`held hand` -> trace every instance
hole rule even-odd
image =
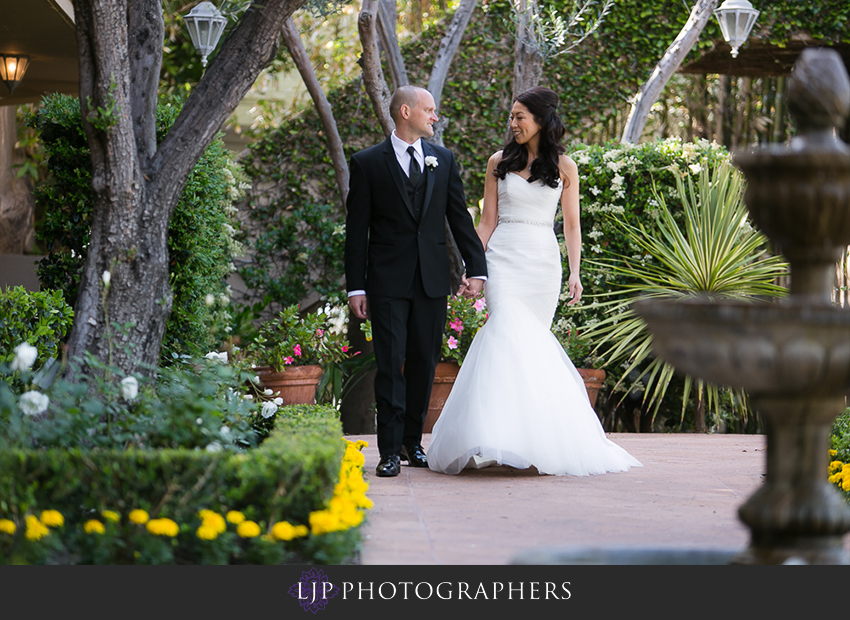
[[[466,289],[469,283],[469,281],[465,275],[461,275],[462,282],[458,290],[455,295],[455,298],[465,294]]]
[[[571,274],[568,281],[570,300],[567,304],[569,307],[575,304],[581,299],[583,288],[578,274]]]
[[[348,300],[350,309],[356,317],[363,320],[367,319],[367,299],[365,295],[353,295],[355,296],[350,296]]]
[[[483,290],[484,281],[479,278],[471,278],[465,281],[465,288],[462,289],[463,296],[467,298],[476,298],[480,296]]]

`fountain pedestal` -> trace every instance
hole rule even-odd
[[[637,302],[633,307],[652,331],[654,353],[681,371],[717,385],[746,389],[767,430],[767,475],[763,485],[739,509],[739,517],[751,530],[751,545],[732,560],[738,564],[779,564],[791,561],[812,564],[850,564],[850,554],[842,547],[843,536],[850,531],[850,508],[837,490],[827,482],[829,437],[834,418],[843,411],[850,388],[850,310],[834,307],[830,301],[835,265],[843,248],[850,244],[850,148],[838,139],[836,128],[842,127],[850,110],[850,80],[840,56],[833,50],[810,48],[803,51],[789,82],[789,108],[801,133],[787,146],[772,146],[734,154],[734,160],[748,180],[744,199],[754,223],[776,244],[788,260],[792,271],[790,297],[777,304],[743,304],[699,299]]]

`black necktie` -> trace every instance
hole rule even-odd
[[[411,182],[414,187],[418,184],[421,173],[418,163],[415,156],[415,150],[413,146],[409,146],[407,150],[410,156],[409,177]]]

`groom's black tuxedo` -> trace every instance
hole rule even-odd
[[[381,456],[399,454],[401,446],[419,445],[436,365],[439,358],[446,312],[446,297],[451,294],[450,267],[446,244],[445,222],[449,224],[469,276],[486,276],[486,263],[483,248],[466,207],[462,183],[453,154],[447,149],[422,141],[425,165],[418,183],[414,186],[399,164],[390,137],[385,142],[352,155],[350,166],[350,187],[347,203],[345,270],[348,291],[366,290],[372,324],[377,368],[375,391],[378,413],[378,445]]]

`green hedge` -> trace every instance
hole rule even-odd
[[[190,450],[19,450],[0,451],[0,520],[6,519],[18,525],[15,535],[0,533],[0,558],[5,563],[78,563],[89,557],[84,544],[93,536],[80,534],[85,522],[109,510],[120,514],[124,522],[130,510],[143,509],[154,517],[167,517],[180,525],[180,533],[171,541],[174,563],[200,563],[199,543],[195,528],[200,510],[238,511],[268,532],[272,524],[284,520],[294,525],[308,525],[311,512],[323,509],[332,496],[340,474],[340,464],[345,448],[337,411],[327,406],[287,407],[278,418],[275,430],[259,448],[243,453]],[[271,554],[275,561],[297,558],[312,563],[340,563],[351,559],[360,540],[357,527],[350,530],[300,538],[287,543],[277,543],[285,553]],[[26,515],[39,515],[42,510],[57,510],[66,518],[61,532],[37,542],[25,539]],[[152,558],[134,556],[132,536],[129,545],[116,551],[102,563],[144,563]],[[265,539],[256,538],[255,545],[272,545]],[[253,557],[253,563],[263,563],[261,558]]]

